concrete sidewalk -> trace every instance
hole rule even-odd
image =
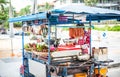
[[[21,63],[22,63],[21,60],[20,61],[17,57],[18,61],[17,60],[15,61],[11,61],[11,62],[6,60],[5,62],[5,60],[6,58],[2,59],[0,59],[0,77],[20,77],[19,70]],[[11,58],[11,60],[12,60],[12,59]]]
[[[21,57],[22,55],[21,51],[17,50],[19,51],[13,51],[13,52],[9,50],[5,51],[6,50],[1,51],[0,49],[0,59],[3,58],[10,58],[17,57]]]

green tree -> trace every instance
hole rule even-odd
[[[27,6],[26,7],[21,9],[19,13],[19,15],[26,15],[31,13],[30,8],[32,7],[29,5]]]
[[[3,14],[1,11],[0,14],[0,20],[2,21],[6,21],[7,20],[9,16],[8,17],[9,13],[9,7],[5,7],[4,10]]]
[[[43,7],[39,5],[38,4],[38,8],[37,8],[39,12],[42,12],[43,11]]]
[[[0,11],[3,12],[4,12],[4,8],[7,3],[10,3],[5,0],[0,0]]]
[[[7,13],[6,4],[8,3],[10,3],[5,0],[0,0],[0,24],[2,24],[3,25],[5,21],[6,21],[8,17]]]
[[[97,4],[98,0],[84,0],[85,4],[89,6],[95,6]]]
[[[6,4],[10,4],[11,3],[6,1],[8,0],[0,0],[0,21],[1,27],[3,27],[8,28],[9,26],[8,20],[9,16],[9,8],[10,6]],[[16,15],[16,11],[15,11],[13,6],[11,7],[12,9],[12,14],[13,12],[15,16]],[[10,1],[11,1],[12,0],[10,0]]]
[[[51,6],[47,1],[45,5],[45,10],[47,11],[53,8],[52,4]]]
[[[43,12],[43,11],[47,11],[53,8],[53,5],[52,5],[47,2],[46,2],[44,6],[39,5],[38,7],[38,11]]]

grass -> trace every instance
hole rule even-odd
[[[108,31],[120,31],[120,25],[117,24],[113,26],[104,25],[106,26],[99,28],[101,27],[96,27],[95,25],[94,29],[96,30],[103,31],[107,30]]]

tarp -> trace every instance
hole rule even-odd
[[[87,14],[86,19],[88,22],[89,20],[93,21],[108,20],[115,19],[119,20],[120,18],[120,11],[107,9],[94,7],[86,6],[84,4],[80,4],[72,3],[73,4],[69,4],[64,6],[57,7],[52,10],[53,13],[70,13],[83,14]]]
[[[120,11],[107,9],[94,7],[87,6],[83,4],[79,3],[80,4],[76,3],[71,3],[73,4],[63,5],[65,6],[56,7],[51,11],[55,12],[70,12],[84,14],[120,14]],[[60,11],[60,10],[61,10],[62,11]]]
[[[91,15],[87,15],[86,20],[87,21],[92,20],[90,21],[95,21],[108,20],[113,20],[114,19],[119,20],[120,19],[120,15],[118,14],[89,14]]]
[[[47,17],[46,16],[46,12],[42,12],[44,13],[38,13],[30,15],[22,16],[11,18],[7,21],[11,22],[15,22],[24,21],[28,21],[40,19],[46,19]]]
[[[63,12],[63,14],[67,13],[72,14],[87,14],[86,19],[87,21],[92,20],[90,21],[94,21],[98,20],[96,21],[104,20],[115,19],[120,20],[120,11],[113,10],[100,8],[94,7],[86,6],[83,4],[78,4],[72,3],[74,4],[65,5],[67,6],[57,7],[50,11],[53,13],[57,13],[62,14]],[[13,22],[24,21],[28,21],[40,19],[47,19],[47,13],[45,12],[41,13],[38,13],[30,15],[23,16],[12,18],[9,19],[9,22]]]

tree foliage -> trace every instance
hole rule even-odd
[[[8,8],[7,10],[5,6],[8,2],[5,0],[0,0],[0,24],[4,23],[4,22],[8,17],[8,11],[7,13]]]
[[[0,0],[0,10],[3,14],[4,12],[4,8],[7,3],[10,3],[5,0]]]
[[[85,4],[89,6],[95,6],[97,4],[98,0],[84,0]]]
[[[51,5],[47,2],[46,1],[45,8],[47,10],[48,10],[52,9],[52,5]]]
[[[47,11],[53,8],[53,6],[47,2],[46,1],[45,5],[41,6],[42,5],[38,5],[38,11],[42,12]]]
[[[29,5],[25,7],[20,10],[19,15],[27,15],[31,13],[31,9],[30,11],[31,6]]]
[[[107,31],[105,30],[110,31],[120,31],[120,25],[118,24],[117,24],[113,26],[109,26],[107,25],[103,27],[97,27],[97,26],[93,29],[97,30],[102,31]]]

